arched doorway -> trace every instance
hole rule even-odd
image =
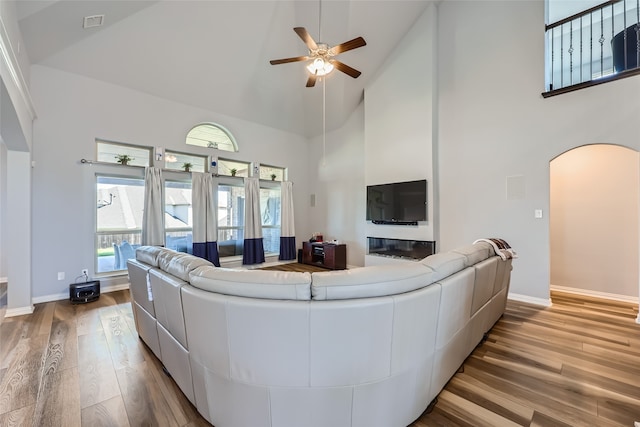
[[[605,144],[595,144],[575,148],[560,155],[550,162],[550,246],[551,288],[610,298],[637,302],[639,293],[640,177],[640,157],[637,151],[620,146]]]

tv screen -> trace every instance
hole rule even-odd
[[[427,220],[427,180],[418,180],[416,181],[402,182],[367,186],[367,219],[375,223],[414,223]]]

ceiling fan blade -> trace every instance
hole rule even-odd
[[[304,42],[310,50],[317,50],[318,48],[317,44],[316,43],[304,27],[295,27],[294,30],[298,35]]]
[[[344,52],[361,47],[366,45],[365,41],[362,37],[358,37],[351,40],[340,44],[335,46],[330,49],[334,56]]]
[[[332,58],[329,62],[334,65],[334,67],[338,69],[340,71],[354,78],[360,77],[361,73],[361,72],[337,60],[333,59]]]
[[[311,74],[308,79],[306,85],[306,87],[314,87],[316,82],[317,76],[316,74]]]
[[[310,59],[312,59],[308,56],[298,56],[300,57],[283,58],[285,59],[270,60],[270,64],[272,65],[276,65],[286,63],[296,62],[300,61],[304,61]]]

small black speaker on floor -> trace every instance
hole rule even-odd
[[[71,284],[69,288],[70,300],[72,304],[86,303],[95,301],[99,299],[100,293],[100,281],[98,280],[84,282]]]
[[[298,249],[297,254],[297,261],[298,263],[302,263],[303,254],[303,250],[302,249]]]

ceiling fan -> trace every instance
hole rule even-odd
[[[309,50],[309,54],[305,56],[301,56],[274,60],[269,61],[273,65],[310,60],[307,67],[310,73],[306,87],[314,87],[317,78],[329,74],[334,68],[354,78],[360,77],[361,72],[335,59],[337,55],[366,45],[365,41],[361,36],[338,45],[331,47],[325,43],[316,43],[304,27],[295,27],[294,30],[307,46]]]

